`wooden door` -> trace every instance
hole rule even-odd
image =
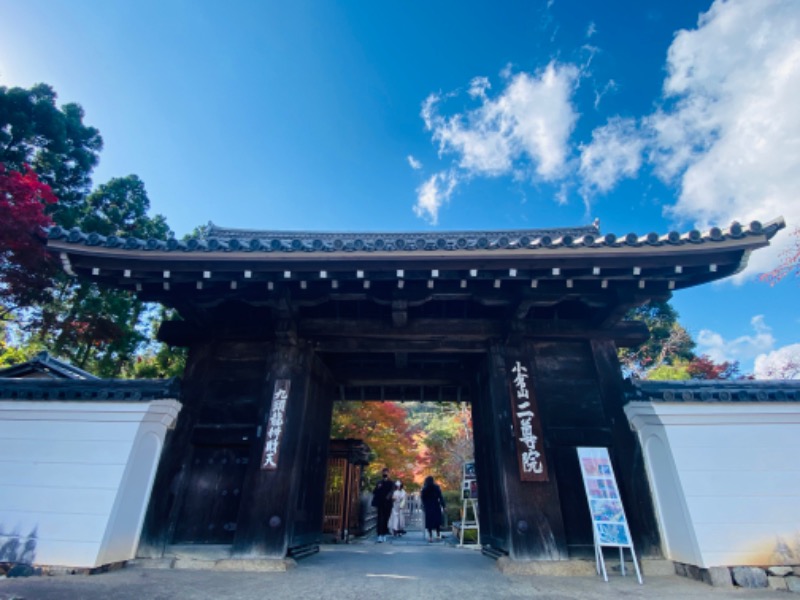
[[[200,445],[194,447],[193,458],[183,504],[175,531],[173,543],[178,544],[194,543],[199,544],[231,544],[235,535],[241,497],[243,479],[248,461],[246,446],[210,446]]]

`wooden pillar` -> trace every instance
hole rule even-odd
[[[314,355],[310,348],[301,343],[281,343],[276,346],[271,358],[268,372],[264,374],[261,404],[256,437],[257,443],[253,446],[242,492],[243,496],[232,551],[234,557],[284,557],[294,548],[315,543],[321,534],[327,449],[333,399],[322,375],[314,369]],[[276,426],[280,428],[276,454],[267,457],[266,446],[275,439]],[[275,410],[279,403],[285,399],[285,410]],[[280,390],[288,391],[283,399]]]
[[[609,419],[604,411],[597,371],[590,342],[586,340],[529,340],[525,346],[534,363],[534,382],[544,423],[549,463],[557,477],[561,510],[564,520],[564,533],[570,558],[594,558],[594,541],[589,510],[577,456],[577,446],[613,448]]]
[[[191,454],[191,438],[201,405],[202,390],[208,386],[209,365],[213,351],[211,343],[197,344],[190,350],[182,384],[181,399],[183,406],[174,430],[167,435],[142,530],[137,556],[141,558],[161,558],[167,546],[171,543],[179,511],[185,494],[188,477],[188,458]]]
[[[635,548],[640,557],[662,557],[660,536],[652,497],[648,481],[642,450],[636,435],[632,430],[623,409],[624,405],[624,383],[615,345],[610,341],[595,340],[591,344],[597,368],[604,409],[610,420],[613,439],[612,457],[624,506]]]
[[[310,378],[306,396],[306,406],[303,422],[299,424],[302,429],[301,442],[298,452],[297,461],[293,514],[289,545],[289,552],[295,554],[317,544],[321,538],[324,514],[328,450],[329,446],[334,394],[335,392],[329,373],[316,356],[311,356]]]
[[[496,421],[504,417],[503,413],[494,414],[487,374],[482,372],[474,383],[470,395],[472,399],[472,414],[476,472],[478,479],[480,538],[483,547],[491,553],[495,552],[508,553],[508,522],[505,509],[505,496],[502,478],[498,477],[499,469],[497,464],[501,451],[499,428]]]
[[[523,481],[518,443],[519,433],[515,433],[514,411],[520,414],[520,403],[514,384],[515,374],[513,370],[518,363],[527,369],[528,376],[533,373],[531,358],[518,346],[495,344],[490,348],[486,392],[480,400],[485,406],[480,407],[481,425],[476,427],[484,441],[483,448],[476,448],[476,453],[484,453],[477,465],[479,478],[484,481],[493,477],[495,490],[479,491],[482,508],[486,494],[497,494],[498,498],[486,498],[491,514],[481,516],[482,537],[495,549],[507,553],[513,560],[559,560],[567,558],[562,518],[554,469],[549,469],[547,481]],[[542,443],[542,459],[547,462],[547,449]],[[527,379],[527,389],[533,392],[533,380]],[[484,522],[487,526],[488,538],[484,538]],[[491,471],[488,477],[482,476],[481,471]]]

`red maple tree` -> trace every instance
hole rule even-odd
[[[739,365],[738,361],[730,362],[726,361],[721,363],[715,363],[708,355],[701,355],[693,359],[688,365],[687,369],[691,379],[704,380],[722,380],[737,379],[739,372]]]
[[[792,234],[793,238],[790,246],[781,253],[779,265],[769,272],[760,275],[760,279],[774,285],[794,271],[795,276],[800,277],[800,228],[796,228]]]
[[[334,409],[332,428],[332,437],[344,439],[349,438],[361,439],[368,444],[372,452],[372,461],[366,470],[371,481],[379,479],[381,470],[384,466],[390,469],[392,478],[402,480],[407,486],[413,479],[415,465],[417,461],[417,447],[407,417],[406,409],[398,403],[392,402],[367,401],[363,402],[337,402]]]
[[[24,306],[43,291],[50,284],[53,273],[53,266],[45,250],[45,237],[44,228],[53,223],[45,211],[45,205],[56,203],[56,198],[49,186],[39,180],[35,172],[26,165],[24,172],[9,170],[0,162],[0,297],[4,306],[0,309],[0,317],[4,317],[17,307]]]

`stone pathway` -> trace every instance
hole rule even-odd
[[[703,600],[708,599],[775,600],[777,592],[766,590],[722,589],[677,576],[645,576],[644,585],[639,585],[634,576],[611,575],[607,584],[599,576],[562,577],[509,574],[502,572],[495,561],[468,547],[456,547],[457,541],[449,531],[441,542],[427,543],[421,530],[410,522],[405,536],[378,545],[373,535],[349,544],[325,544],[320,552],[299,561],[295,567],[285,572],[238,572],[206,570],[126,568],[101,574],[0,579],[0,600],[219,600],[296,600],[300,598],[327,600],[378,598],[385,600],[480,598],[559,600],[578,598],[582,600],[640,600]]]

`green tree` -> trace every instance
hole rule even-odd
[[[620,349],[619,355],[623,370],[628,374],[642,379],[666,381],[695,380],[715,380],[739,378],[739,364],[735,362],[726,362],[716,363],[705,355],[696,356],[693,350],[696,344],[688,333],[678,322],[678,313],[666,302],[652,302],[628,312],[627,319],[644,321],[650,332],[650,337],[647,342],[636,348]]]
[[[16,343],[11,343],[8,327],[8,323],[0,320],[0,368],[3,368],[21,363],[29,359],[42,348],[30,347],[24,347]]]
[[[684,359],[675,359],[672,364],[662,364],[646,372],[646,380],[661,381],[684,381],[692,379],[689,369],[690,362]]]
[[[84,281],[78,282],[61,275],[55,290],[52,301],[41,307],[37,337],[57,355],[69,358],[75,365],[104,377],[116,377],[125,372],[136,374],[130,363],[149,340],[147,321],[155,307],[145,305],[128,292],[111,289],[100,289],[95,283]],[[165,238],[172,234],[163,216],[148,217],[150,203],[144,185],[136,175],[111,180],[94,190],[79,208],[78,223],[82,229],[106,235]]]
[[[55,91],[48,85],[38,84],[29,89],[0,87],[0,163],[8,174],[24,174],[27,179],[33,173],[37,184],[42,184],[58,201],[52,202],[38,192],[39,211],[46,211],[57,223],[67,227],[73,227],[91,181],[91,172],[97,163],[103,140],[97,130],[83,124],[83,110],[76,104],[67,104],[59,108]],[[48,269],[48,265],[43,261],[36,265],[30,265],[30,257],[43,250],[42,240],[38,239],[26,256],[10,256],[11,270],[35,280],[35,285],[16,286],[24,293],[16,293],[13,285],[6,288],[0,299],[4,319],[13,318],[18,326],[24,329],[36,312],[35,308],[47,299],[47,288],[55,286],[56,268]],[[4,232],[29,229],[30,219],[16,212],[10,215],[1,215]],[[50,225],[50,218],[39,220],[38,226]],[[11,247],[4,242],[3,249]]]
[[[84,111],[78,104],[70,103],[57,107],[57,95],[50,85],[38,84],[29,89],[0,87],[0,163],[4,163],[8,169],[23,172],[26,165],[30,165],[41,181],[50,186],[59,201],[49,209],[57,224],[70,228],[78,224],[78,217],[84,199],[90,188],[92,171],[98,162],[103,142],[98,130],[83,123]]]
[[[159,379],[182,376],[185,368],[187,353],[185,348],[170,347],[164,344],[156,350],[150,349],[136,355],[130,364],[125,365],[121,374],[123,378],[140,379]]]
[[[138,352],[133,361],[124,366],[121,374],[124,378],[143,379],[141,378],[151,379],[175,377],[179,377],[183,375],[188,354],[187,348],[169,346],[161,342],[149,342],[143,351]],[[160,306],[153,310],[149,311],[149,332],[148,339],[153,340],[160,324],[165,321],[180,318],[175,310]]]
[[[101,234],[166,239],[171,233],[163,216],[148,216],[150,204],[142,181],[135,175],[113,179],[89,193],[92,172],[98,161],[103,141],[97,129],[83,124],[84,112],[78,104],[56,105],[57,95],[51,86],[39,84],[29,89],[0,87],[0,162],[9,170],[24,174],[30,164],[39,180],[51,188],[59,202],[46,207],[56,225],[68,228],[76,227]],[[144,305],[130,294],[116,290],[101,290],[91,283],[74,281],[61,272],[45,273],[49,280],[50,296],[26,297],[27,303],[13,302],[8,294],[2,298],[5,315],[17,315],[18,339],[22,343],[35,341],[80,367],[108,377],[138,373],[131,365],[133,357],[148,346],[148,322],[156,309]],[[20,273],[39,271],[21,268]],[[154,351],[154,359],[158,359],[160,349]]]
[[[115,178],[93,191],[80,206],[77,216],[77,222],[82,230],[98,233],[105,236],[113,235],[123,237],[131,237],[165,239],[171,235],[171,231],[162,215],[149,216],[150,202],[144,184],[137,175],[128,175],[127,177]]]
[[[627,373],[644,378],[650,370],[656,369],[664,365],[670,365],[679,360],[691,360],[694,356],[692,351],[695,344],[688,332],[678,323],[678,314],[668,302],[653,301],[630,311],[626,317],[629,320],[640,320],[646,324],[650,333],[650,338],[638,348],[626,348],[619,351],[620,362]]]
[[[716,363],[705,355],[695,356],[689,360],[682,358],[676,358],[669,364],[665,363],[646,372],[646,379],[657,381],[702,380],[728,380],[740,378],[738,362],[726,362]]]

